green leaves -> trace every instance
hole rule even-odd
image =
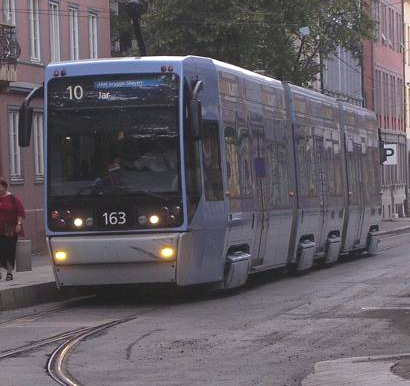
[[[194,55],[207,56],[241,66],[253,70],[264,70],[268,75],[300,85],[307,85],[320,71],[320,56],[323,60],[333,53],[337,46],[341,46],[352,52],[354,56],[361,57],[361,40],[371,38],[374,24],[369,15],[369,10],[361,8],[359,0],[208,0],[204,1],[192,0],[150,0],[147,13],[142,16],[142,27],[149,55]]]

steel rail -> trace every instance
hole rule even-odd
[[[49,376],[62,386],[80,386],[82,385],[65,370],[65,364],[69,355],[78,344],[87,337],[94,335],[104,330],[135,319],[141,316],[142,314],[130,316],[121,319],[105,323],[101,325],[89,328],[82,332],[71,337],[65,342],[60,345],[51,355],[47,364],[47,369]],[[146,312],[152,311],[150,310]]]
[[[57,335],[40,340],[15,348],[7,350],[0,352],[0,360],[20,354],[55,342],[72,337],[73,335],[76,336],[81,333],[90,329],[90,327],[84,327],[79,329],[62,333]]]
[[[56,313],[63,312],[73,307],[78,306],[76,303],[81,303],[89,300],[95,298],[95,295],[90,295],[86,296],[80,297],[74,299],[61,301],[64,305],[53,308],[49,310],[42,311],[15,317],[0,321],[0,326],[9,324],[14,322],[27,320],[39,318]]]

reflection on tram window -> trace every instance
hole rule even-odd
[[[93,193],[93,183],[102,179],[106,195],[115,191],[109,185],[116,185],[115,194],[128,194],[139,191],[162,192],[179,192],[179,138],[175,111],[171,108],[158,108],[150,110],[129,110],[126,115],[117,110],[96,111],[72,114],[62,111],[50,114],[49,121],[49,158],[53,166],[50,176],[50,186],[52,193],[58,196],[68,196],[74,194],[89,195]]]

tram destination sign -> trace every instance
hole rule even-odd
[[[129,104],[147,105],[168,104],[174,104],[178,96],[178,76],[175,74],[140,74],[134,75],[89,76],[66,78],[55,78],[49,81],[48,86],[48,104],[50,108],[55,108],[59,109],[64,108],[89,107],[112,105],[119,105],[123,106]]]

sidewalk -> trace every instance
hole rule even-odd
[[[49,255],[45,255],[32,254],[32,271],[22,272],[13,272],[14,280],[10,281],[5,281],[6,272],[3,268],[1,271],[0,290],[0,311],[5,310],[31,306],[42,303],[61,300],[68,298],[76,295],[75,291],[60,291],[56,286]]]
[[[397,218],[393,219],[385,220],[382,221],[379,234],[381,235],[396,234],[404,232],[410,232],[410,217],[406,217],[408,218]]]

